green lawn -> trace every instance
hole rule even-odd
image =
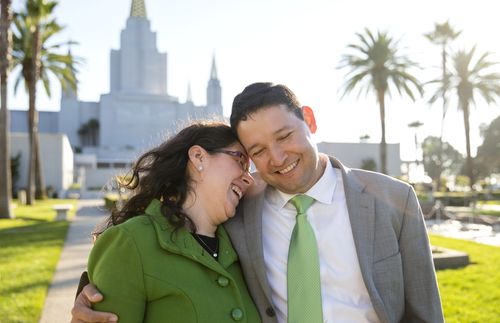
[[[38,322],[45,296],[61,251],[68,226],[68,221],[54,222],[55,213],[52,209],[52,205],[71,203],[76,206],[76,200],[49,200],[39,202],[33,207],[19,207],[14,210],[17,218],[13,220],[0,220],[0,322]],[[460,240],[434,236],[430,237],[433,245],[468,252],[472,264],[462,269],[441,270],[437,272],[446,320],[448,322],[500,322],[500,308],[497,303],[500,298],[500,248]]]
[[[464,251],[468,253],[471,264],[465,268],[457,269],[439,270],[437,274],[444,310],[446,322],[465,322],[469,323],[476,322],[500,322],[500,247],[489,246],[461,240],[448,238],[432,235],[431,240],[432,245],[458,250]]]
[[[479,201],[476,203],[480,206],[481,205],[493,205],[500,206],[500,201],[498,200],[490,200],[488,201]]]
[[[479,212],[479,210],[476,212],[482,215],[484,215],[495,216],[500,217],[500,211],[496,210],[480,210]]]
[[[38,201],[34,207],[20,206],[14,209],[16,219],[10,220],[0,219],[0,226],[0,322],[38,322],[40,317],[43,304],[47,291],[48,286],[51,280],[60,255],[68,227],[69,221],[54,221],[56,213],[51,208],[56,204],[73,204],[73,209],[70,213],[71,217],[76,209],[76,200],[47,200],[45,201]]]
[[[479,201],[477,202],[477,206],[480,210],[477,212],[483,215],[488,215],[500,217],[500,210],[497,209],[499,208],[491,209],[486,209],[482,207],[485,206],[486,208],[490,206],[500,207],[500,201],[496,200],[493,200],[489,201]]]

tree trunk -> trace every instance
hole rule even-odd
[[[37,126],[37,132],[34,133],[35,139],[34,144],[35,142],[35,199],[46,199],[47,197],[45,186],[44,177],[42,167],[41,151],[40,146],[40,142],[38,128]],[[38,120],[38,111],[34,110],[37,115]]]
[[[445,118],[447,111],[447,97],[446,92],[448,88],[448,81],[449,83],[448,76],[446,66],[446,61],[447,56],[446,49],[447,44],[445,41],[442,46],[442,72],[443,82],[442,87],[443,85],[442,96],[442,113],[441,126],[439,148],[439,160],[437,182],[437,190],[439,191],[441,187],[441,175],[443,171],[443,144],[444,124]]]
[[[8,68],[9,68],[11,45],[11,37],[10,24],[12,19],[11,0],[1,0],[0,38],[0,98],[1,102],[0,113],[0,218],[14,218],[11,205],[12,196],[11,191],[11,184],[12,180],[11,176],[10,155],[10,140],[9,136],[10,126],[7,98]]]
[[[415,128],[414,138],[415,150],[415,161],[418,169],[419,164],[418,151],[418,145],[417,132],[417,128]]]
[[[38,115],[36,112],[34,103],[35,99],[35,95],[33,88],[32,76],[31,75],[28,81],[29,107],[28,116],[29,140],[30,151],[29,154],[28,170],[27,195],[26,193],[27,200],[26,198],[27,205],[33,205],[35,197],[35,163],[36,165],[35,148],[36,146],[34,133],[37,131],[36,128],[38,124]]]
[[[40,64],[40,56],[41,52],[40,43],[40,32],[39,25],[36,25],[33,35],[33,54],[31,63],[32,67],[28,86],[29,90],[30,135],[30,155],[28,187],[31,201],[27,203],[31,205],[33,197],[40,198],[44,198],[46,197],[44,180],[42,172],[40,149],[38,126],[39,122],[38,117],[38,112],[36,109],[36,85],[39,78]]]
[[[464,128],[465,128],[466,150],[467,155],[466,162],[466,173],[469,178],[470,182],[469,184],[470,186],[471,191],[473,191],[474,180],[473,167],[473,163],[471,155],[470,139],[470,135],[469,112],[469,103],[464,103],[463,106]]]
[[[385,93],[382,91],[378,91],[377,95],[378,97],[379,106],[380,110],[381,132],[380,153],[380,164],[381,166],[380,171],[385,174],[387,174],[387,148],[385,134]]]

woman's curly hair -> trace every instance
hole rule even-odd
[[[237,137],[227,124],[220,122],[199,121],[188,126],[166,141],[143,154],[133,165],[129,175],[118,180],[119,188],[128,190],[130,194],[128,199],[121,208],[114,208],[100,230],[98,229],[92,234],[96,237],[109,227],[122,223],[133,217],[144,214],[145,210],[153,199],[161,200],[161,211],[168,221],[177,228],[187,225],[192,231],[196,231],[194,224],[183,211],[183,206],[192,187],[192,181],[187,170],[188,160],[188,150],[195,145],[199,145],[209,152],[229,146],[238,141]]]

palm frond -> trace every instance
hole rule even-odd
[[[40,62],[39,79],[43,84],[45,90],[48,96],[51,97],[50,80],[50,73],[61,83],[62,88],[70,87],[76,90],[76,74],[78,71],[77,67],[83,63],[83,59],[73,56],[70,52],[66,53],[57,52],[62,48],[77,43],[72,41],[62,42],[50,42],[65,28],[52,18],[53,11],[57,4],[57,1],[45,0],[27,0],[26,5],[26,9],[15,16],[13,28],[13,66],[20,66],[20,71],[15,83],[20,84],[21,80],[27,85],[27,79],[30,75],[29,70],[32,69],[33,43],[33,26],[37,25],[39,29],[41,49],[40,50]]]
[[[499,63],[489,60],[491,54],[487,52],[482,53],[477,60],[473,60],[476,50],[476,45],[468,50],[459,50],[453,57],[454,69],[450,86],[457,89],[456,90],[463,107],[465,104],[474,106],[476,103],[475,97],[476,91],[479,96],[484,99],[487,104],[495,103],[500,95],[500,73],[488,71]]]
[[[414,92],[409,85],[404,86],[404,83],[411,83],[421,95],[423,91],[421,84],[407,71],[412,68],[419,68],[418,64],[407,57],[403,55],[396,55],[400,50],[400,41],[390,37],[387,32],[379,31],[375,34],[366,27],[362,33],[355,33],[359,43],[348,44],[347,49],[351,52],[343,55],[337,68],[348,68],[346,75],[347,80],[343,85],[343,97],[357,87],[359,87],[357,98],[364,92],[367,94],[369,90],[380,91],[390,96],[391,92],[388,82],[391,81],[399,94],[405,93],[415,100]],[[366,82],[361,82],[365,79],[370,79]]]
[[[40,75],[40,79],[41,79],[46,93],[49,98],[51,97],[50,81],[48,76],[47,73],[47,69],[42,69]]]

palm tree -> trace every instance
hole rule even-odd
[[[453,57],[453,69],[451,73],[450,84],[451,88],[455,90],[458,98],[458,104],[463,113],[467,155],[466,162],[466,173],[470,180],[470,188],[473,189],[474,180],[473,163],[471,155],[470,138],[470,125],[469,121],[470,113],[470,107],[476,104],[475,93],[479,94],[488,104],[496,102],[496,98],[500,96],[500,74],[489,71],[491,67],[498,64],[489,60],[490,52],[483,53],[478,59],[473,62],[473,59],[476,49],[475,45],[469,51],[465,50],[458,51]]]
[[[374,90],[379,106],[381,129],[380,160],[382,173],[387,173],[387,151],[385,135],[385,100],[386,94],[390,94],[389,84],[391,82],[401,96],[404,91],[414,102],[415,98],[414,92],[415,88],[420,94],[424,93],[422,87],[419,81],[407,71],[413,67],[417,67],[417,64],[405,56],[398,55],[399,47],[398,41],[394,41],[386,32],[378,32],[375,36],[370,30],[365,28],[364,33],[356,33],[360,44],[350,44],[347,48],[355,53],[343,55],[339,68],[347,67],[351,69],[347,74],[347,80],[344,85],[344,95],[352,91],[355,87],[359,87],[358,97],[364,90],[366,94],[371,90]]]
[[[93,118],[89,120],[87,124],[89,128],[89,134],[90,138],[91,146],[97,146],[98,144],[98,140],[99,126],[99,122],[97,119]]]
[[[0,97],[1,102],[0,113],[0,218],[14,218],[11,206],[11,183],[10,148],[9,129],[10,127],[7,100],[7,83],[10,60],[11,42],[11,35],[10,26],[12,18],[11,4],[11,0],[1,0],[0,29]]]
[[[78,131],[78,136],[79,134],[81,144],[83,147],[88,146],[94,147],[98,145],[98,143],[99,121],[95,118],[91,118],[88,122],[82,124]]]
[[[360,144],[361,143],[367,143],[370,138],[370,136],[371,135],[365,134],[359,137]]]
[[[42,198],[46,195],[41,164],[38,130],[38,112],[36,108],[36,83],[41,80],[47,95],[51,97],[49,74],[54,75],[60,82],[64,91],[70,88],[76,91],[75,58],[70,54],[60,54],[53,51],[64,45],[68,45],[72,42],[59,43],[50,45],[50,41],[53,36],[61,32],[63,28],[51,16],[56,5],[56,1],[38,0],[27,0],[26,10],[17,15],[14,21],[13,66],[20,66],[21,70],[15,82],[15,91],[21,81],[24,81],[25,87],[29,97],[29,118],[30,152],[28,175],[28,182],[27,203],[32,205],[35,184],[37,198]]]
[[[449,21],[447,21],[441,24],[436,23],[433,31],[424,35],[431,42],[441,47],[441,60],[442,78],[429,82],[430,83],[438,83],[439,87],[429,101],[432,105],[438,98],[442,98],[442,113],[441,126],[440,141],[441,139],[438,167],[441,170],[438,175],[437,180],[437,187],[441,188],[441,176],[443,161],[443,144],[444,122],[448,107],[449,79],[449,74],[447,68],[447,57],[448,59],[447,48],[449,43],[457,38],[461,33],[461,31],[456,31],[450,26]]]

